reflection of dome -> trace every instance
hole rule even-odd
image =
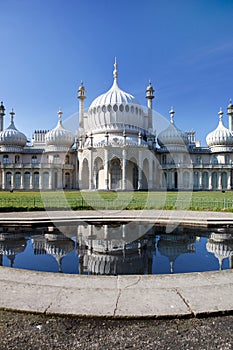
[[[233,138],[229,129],[226,128],[223,123],[222,118],[223,113],[221,109],[220,110],[218,114],[219,114],[219,123],[216,129],[208,134],[206,138],[207,145],[213,150],[215,149],[218,150],[221,148],[231,147],[232,149],[233,143]]]
[[[12,234],[6,233],[8,234],[0,234],[0,255],[5,256],[10,260],[11,266],[12,267],[13,267],[14,261],[17,254],[21,253],[25,250],[26,244],[26,240],[25,238],[21,236],[21,237],[17,234]]]
[[[62,234],[51,233],[47,233],[44,237],[40,236],[33,238],[33,242],[34,252],[35,255],[44,254],[48,254],[53,256],[56,260],[59,266],[59,271],[62,271],[62,260],[64,256],[65,256],[73,250],[75,245],[74,241]]]
[[[141,254],[137,251],[133,251],[135,252],[130,252],[126,255],[121,254],[117,255],[108,255],[93,253],[90,255],[86,255],[85,258],[86,268],[89,274],[111,275],[128,274],[144,274],[147,269],[149,268],[148,264],[148,260],[149,256],[147,256],[147,252],[145,251]]]
[[[222,264],[224,259],[229,258],[233,255],[233,239],[232,235],[227,235],[224,239],[224,234],[220,234],[212,233],[206,244],[206,248],[208,252],[212,253],[217,258],[219,262],[219,267],[221,271],[222,268]]]
[[[134,97],[130,94],[125,92],[119,88],[117,80],[118,75],[117,68],[117,64],[115,61],[114,68],[114,81],[112,87],[105,93],[97,97],[91,104],[88,111],[89,125],[91,130],[95,130],[105,128],[110,125],[115,125],[114,130],[117,125],[122,125],[122,130],[124,127],[124,125],[131,125],[139,128],[143,128],[144,118],[144,114],[143,110],[141,106]],[[107,130],[111,132],[111,128]]]
[[[57,146],[68,147],[68,148],[72,146],[74,142],[74,137],[71,132],[70,132],[63,127],[62,122],[61,115],[62,117],[62,113],[59,109],[58,116],[59,114],[59,118],[57,126],[53,129],[48,132],[45,136],[46,145],[49,146]]]
[[[14,120],[14,112],[12,108],[11,117],[11,123],[8,127],[8,128],[1,132],[0,133],[0,145],[13,146],[23,147],[26,145],[27,141],[27,140],[26,136],[15,127]]]
[[[175,147],[180,147],[180,146],[184,147],[188,143],[188,139],[186,133],[180,130],[175,126],[174,121],[174,113],[173,107],[170,111],[171,118],[169,126],[158,135],[158,143],[161,147],[165,147],[170,148],[174,146]]]
[[[185,236],[187,235],[173,235],[169,234],[171,235],[161,235],[157,245],[158,250],[161,255],[166,256],[169,260],[171,273],[175,272],[174,271],[174,263],[177,257],[183,254],[196,252],[195,251],[195,246],[193,243],[194,240],[192,236],[190,237]]]

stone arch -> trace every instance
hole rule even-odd
[[[44,173],[43,171],[42,180],[42,188],[44,189],[48,189],[49,187],[49,172],[45,171]]]
[[[122,174],[121,167],[121,162],[119,158],[115,157],[111,160],[110,165],[110,188],[113,189],[118,190],[116,189],[121,189],[122,185],[121,187]]]
[[[131,157],[127,162],[126,173],[127,185],[127,189],[132,189],[137,190],[138,188],[138,166],[137,161],[135,157]]]
[[[207,173],[206,171],[202,173],[202,188],[206,190],[209,188],[209,180],[208,171]]]
[[[85,157],[82,163],[81,179],[82,179],[81,189],[88,189],[89,187],[89,164],[87,159]]]
[[[38,171],[37,171],[33,173],[33,188],[35,189],[39,189],[39,180],[40,176]]]
[[[7,189],[11,189],[12,184],[13,186],[11,179],[12,175],[13,174],[9,171],[6,172],[6,177],[5,188]]]
[[[29,171],[26,171],[24,174],[23,181],[23,185],[24,189],[29,189],[30,187],[30,181],[31,175]]]
[[[20,189],[21,187],[21,172],[17,171],[15,174],[15,181],[14,185],[15,189]]]
[[[222,189],[227,189],[227,173],[225,172],[224,171],[221,175],[221,181]]]
[[[211,177],[212,183],[212,189],[217,189],[218,185],[217,180],[217,172],[213,172],[212,175],[212,179]]]
[[[105,180],[104,177],[104,169],[103,162],[102,158],[98,156],[95,160],[94,163],[94,174],[95,188],[98,189],[104,189]]]
[[[142,189],[148,189],[149,173],[149,162],[147,158],[146,157],[143,161],[142,174]]]
[[[185,171],[183,174],[183,185],[184,189],[189,189],[190,187],[190,175],[188,171]]]
[[[71,189],[72,186],[71,181],[71,176],[70,172],[65,172],[64,179],[64,185],[65,189]]]

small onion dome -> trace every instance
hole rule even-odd
[[[227,109],[228,110],[228,114],[232,114],[233,112],[233,107],[232,100],[230,99]]]
[[[78,99],[84,99],[87,97],[85,95],[86,91],[84,85],[83,87],[83,82],[81,82],[81,84],[78,90]]]
[[[216,129],[208,134],[206,138],[207,145],[211,148],[218,147],[232,147],[233,145],[233,138],[231,133],[229,129],[225,127],[223,123],[222,118],[223,113],[221,107],[219,113],[219,123]]]
[[[153,99],[154,97],[154,91],[155,91],[152,86],[151,82],[149,80],[149,84],[147,88],[146,89],[146,98]]]
[[[64,128],[62,124],[62,114],[63,114],[61,110],[59,110],[58,114],[59,118],[57,126],[53,129],[46,133],[45,137],[45,141],[47,146],[59,146],[70,147],[73,145],[74,141],[74,137],[72,133]]]
[[[172,107],[169,113],[170,113],[170,123],[168,127],[159,134],[157,139],[160,146],[161,147],[180,146],[184,146],[188,144],[188,139],[186,133],[177,128],[174,123],[174,115],[175,113],[173,107]]]
[[[11,117],[11,122],[7,129],[4,129],[6,130],[0,132],[0,145],[9,146],[14,146],[23,147],[26,145],[27,141],[27,140],[26,136],[15,127],[14,121],[14,117],[15,113],[14,114],[13,108],[11,112],[10,111]]]

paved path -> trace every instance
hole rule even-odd
[[[18,212],[0,213],[0,224],[4,225],[7,224],[17,224],[15,225],[31,224],[48,223],[52,221],[55,223],[76,222],[81,220],[88,221],[142,221],[147,221],[151,223],[175,225],[198,226],[208,227],[219,226],[233,226],[233,213],[219,212],[208,212],[172,210],[125,210],[81,211],[71,211],[46,211]]]
[[[233,270],[212,272],[169,275],[117,276],[97,276],[67,275],[12,269],[5,267],[0,267],[0,308],[43,313],[48,314],[58,314],[88,316],[125,317],[184,317],[233,312]],[[29,223],[50,220],[60,221],[64,220],[68,221],[85,219],[93,221],[103,219],[128,220],[134,218],[138,220],[150,220],[157,223],[158,218],[169,224],[177,221],[174,220],[187,220],[188,224],[199,222],[205,223],[209,220],[213,222],[224,223],[233,222],[233,213],[214,213],[171,211],[133,211],[115,212],[111,211],[105,212],[71,212],[50,212],[0,213],[0,223]]]

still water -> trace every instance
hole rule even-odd
[[[229,229],[189,229],[182,227],[175,228],[156,226],[145,223],[128,223],[120,224],[101,223],[89,224],[85,222],[74,225],[55,227],[51,226],[32,228],[0,227],[0,266],[7,266],[17,268],[41,271],[58,272],[73,274],[92,274],[105,275],[132,274],[161,274],[209,271],[233,268],[233,231]]]

